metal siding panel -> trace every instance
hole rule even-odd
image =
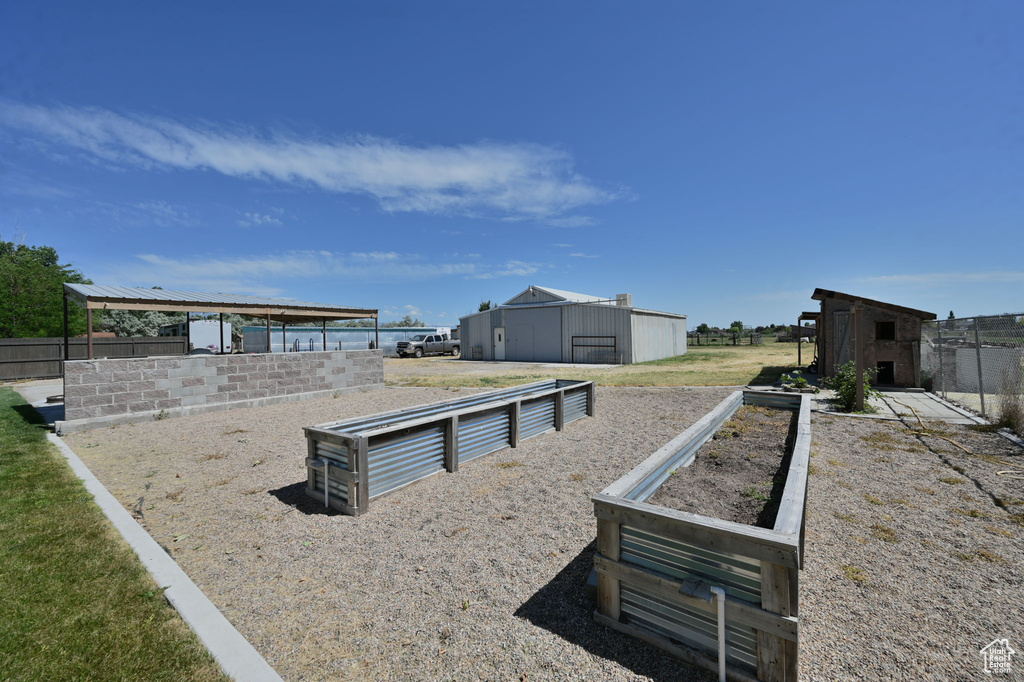
[[[568,423],[577,420],[586,416],[587,412],[587,393],[586,389],[572,391],[566,391],[564,399],[564,423]]]
[[[695,609],[678,602],[671,602],[648,595],[632,586],[626,581],[621,581],[621,609],[628,617],[628,621],[658,634],[694,647],[717,657],[718,637],[717,617],[704,611]],[[753,628],[742,628],[731,625],[726,621],[726,661],[747,668],[757,668],[757,637]]]
[[[564,324],[563,357],[569,362],[582,361],[579,357],[573,358],[572,336],[610,336],[615,337],[617,360],[623,363],[631,362],[631,338],[632,334],[629,323],[630,309],[618,306],[594,304],[576,304],[563,307]]]
[[[335,477],[329,477],[330,498],[334,500],[340,500],[349,505],[348,494],[348,484]],[[324,488],[324,478],[322,469],[318,470],[314,469],[314,489],[322,493]]]
[[[631,326],[633,334],[633,354],[634,362],[645,362],[680,355],[686,353],[686,320],[682,319],[634,312],[631,316]]]
[[[470,460],[510,446],[510,430],[509,413],[507,408],[501,408],[459,420],[458,439],[458,460],[460,464]]]
[[[522,402],[520,421],[520,438],[525,439],[542,434],[555,428],[555,403],[553,395],[536,400]]]
[[[369,494],[371,498],[390,491],[425,477],[444,470],[444,426],[435,424],[416,428],[400,435],[390,434],[382,437],[372,438],[369,444],[368,463]]]

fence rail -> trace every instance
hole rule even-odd
[[[0,380],[12,380],[57,377],[61,376],[64,351],[64,340],[60,337],[0,339]],[[175,355],[183,355],[186,349],[184,337],[119,337],[115,338],[93,338],[93,358],[124,358]],[[71,338],[69,342],[69,360],[83,360],[88,358],[88,343],[86,338]]]
[[[922,327],[921,350],[922,379],[925,387],[992,420],[1009,425],[1019,434],[1024,430],[1024,399],[1021,392],[1024,387],[1024,313],[951,319],[924,323]]]

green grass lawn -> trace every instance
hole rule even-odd
[[[227,680],[214,660],[169,604],[129,547],[116,532],[57,450],[45,439],[46,428],[37,415],[11,388],[0,387],[0,628],[0,677],[4,680]]]
[[[511,363],[494,364],[493,369],[481,370],[480,364],[451,359],[385,359],[385,380],[388,385],[454,387],[505,387],[550,378],[590,380],[605,386],[710,386],[769,385],[779,380],[781,375],[798,368],[797,343],[778,343],[766,340],[763,345],[720,345],[690,346],[686,354],[649,362],[602,368],[551,366],[524,363],[518,367]],[[804,344],[802,351],[802,363],[805,367],[813,358],[813,345]]]

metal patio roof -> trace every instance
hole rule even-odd
[[[378,318],[378,310],[314,303],[278,298],[247,296],[232,294],[195,292],[115,286],[110,286],[64,283],[65,293],[79,299],[88,310],[151,310],[173,312],[180,311],[214,313],[233,313],[258,317],[285,323],[332,319],[357,319]]]

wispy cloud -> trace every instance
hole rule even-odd
[[[976,283],[1019,283],[1024,282],[1024,272],[994,270],[974,273],[964,272],[927,273],[887,275],[864,278],[858,281],[880,284],[908,284],[934,286]]]
[[[530,263],[514,260],[510,260],[504,266],[494,270],[477,273],[473,276],[478,279],[492,279],[497,277],[514,276],[525,276],[532,275],[540,271],[544,264]]]
[[[208,123],[184,122],[168,118],[88,107],[36,106],[0,101],[0,125],[51,143],[74,148],[95,161],[114,166],[150,169],[210,170],[230,176],[316,187],[326,191],[370,196],[386,211],[536,220],[548,225],[577,226],[593,224],[587,216],[568,215],[577,209],[615,200],[622,192],[602,188],[574,171],[571,156],[563,150],[538,144],[486,142],[449,146],[416,146],[389,139],[365,135],[342,138],[327,138],[274,131],[252,131]]]
[[[281,220],[268,214],[250,213],[244,213],[244,218],[237,221],[237,224],[242,227],[259,226],[279,226],[283,224]]]
[[[460,260],[439,261],[416,254],[404,254],[393,252],[366,252],[294,251],[286,253],[222,258],[206,257],[191,259],[172,258],[156,254],[139,254],[136,261],[104,274],[108,284],[132,286],[159,286],[176,289],[277,296],[288,284],[288,280],[300,275],[305,279],[372,283],[387,282],[422,281],[442,278],[483,279],[532,274],[540,270],[544,265],[515,261],[493,264]]]
[[[569,253],[569,256],[572,257],[590,259],[595,259],[601,257],[596,254],[590,254],[579,252]]]
[[[551,245],[554,247],[559,248],[570,248],[574,245],[571,244],[563,243],[556,243]]]

